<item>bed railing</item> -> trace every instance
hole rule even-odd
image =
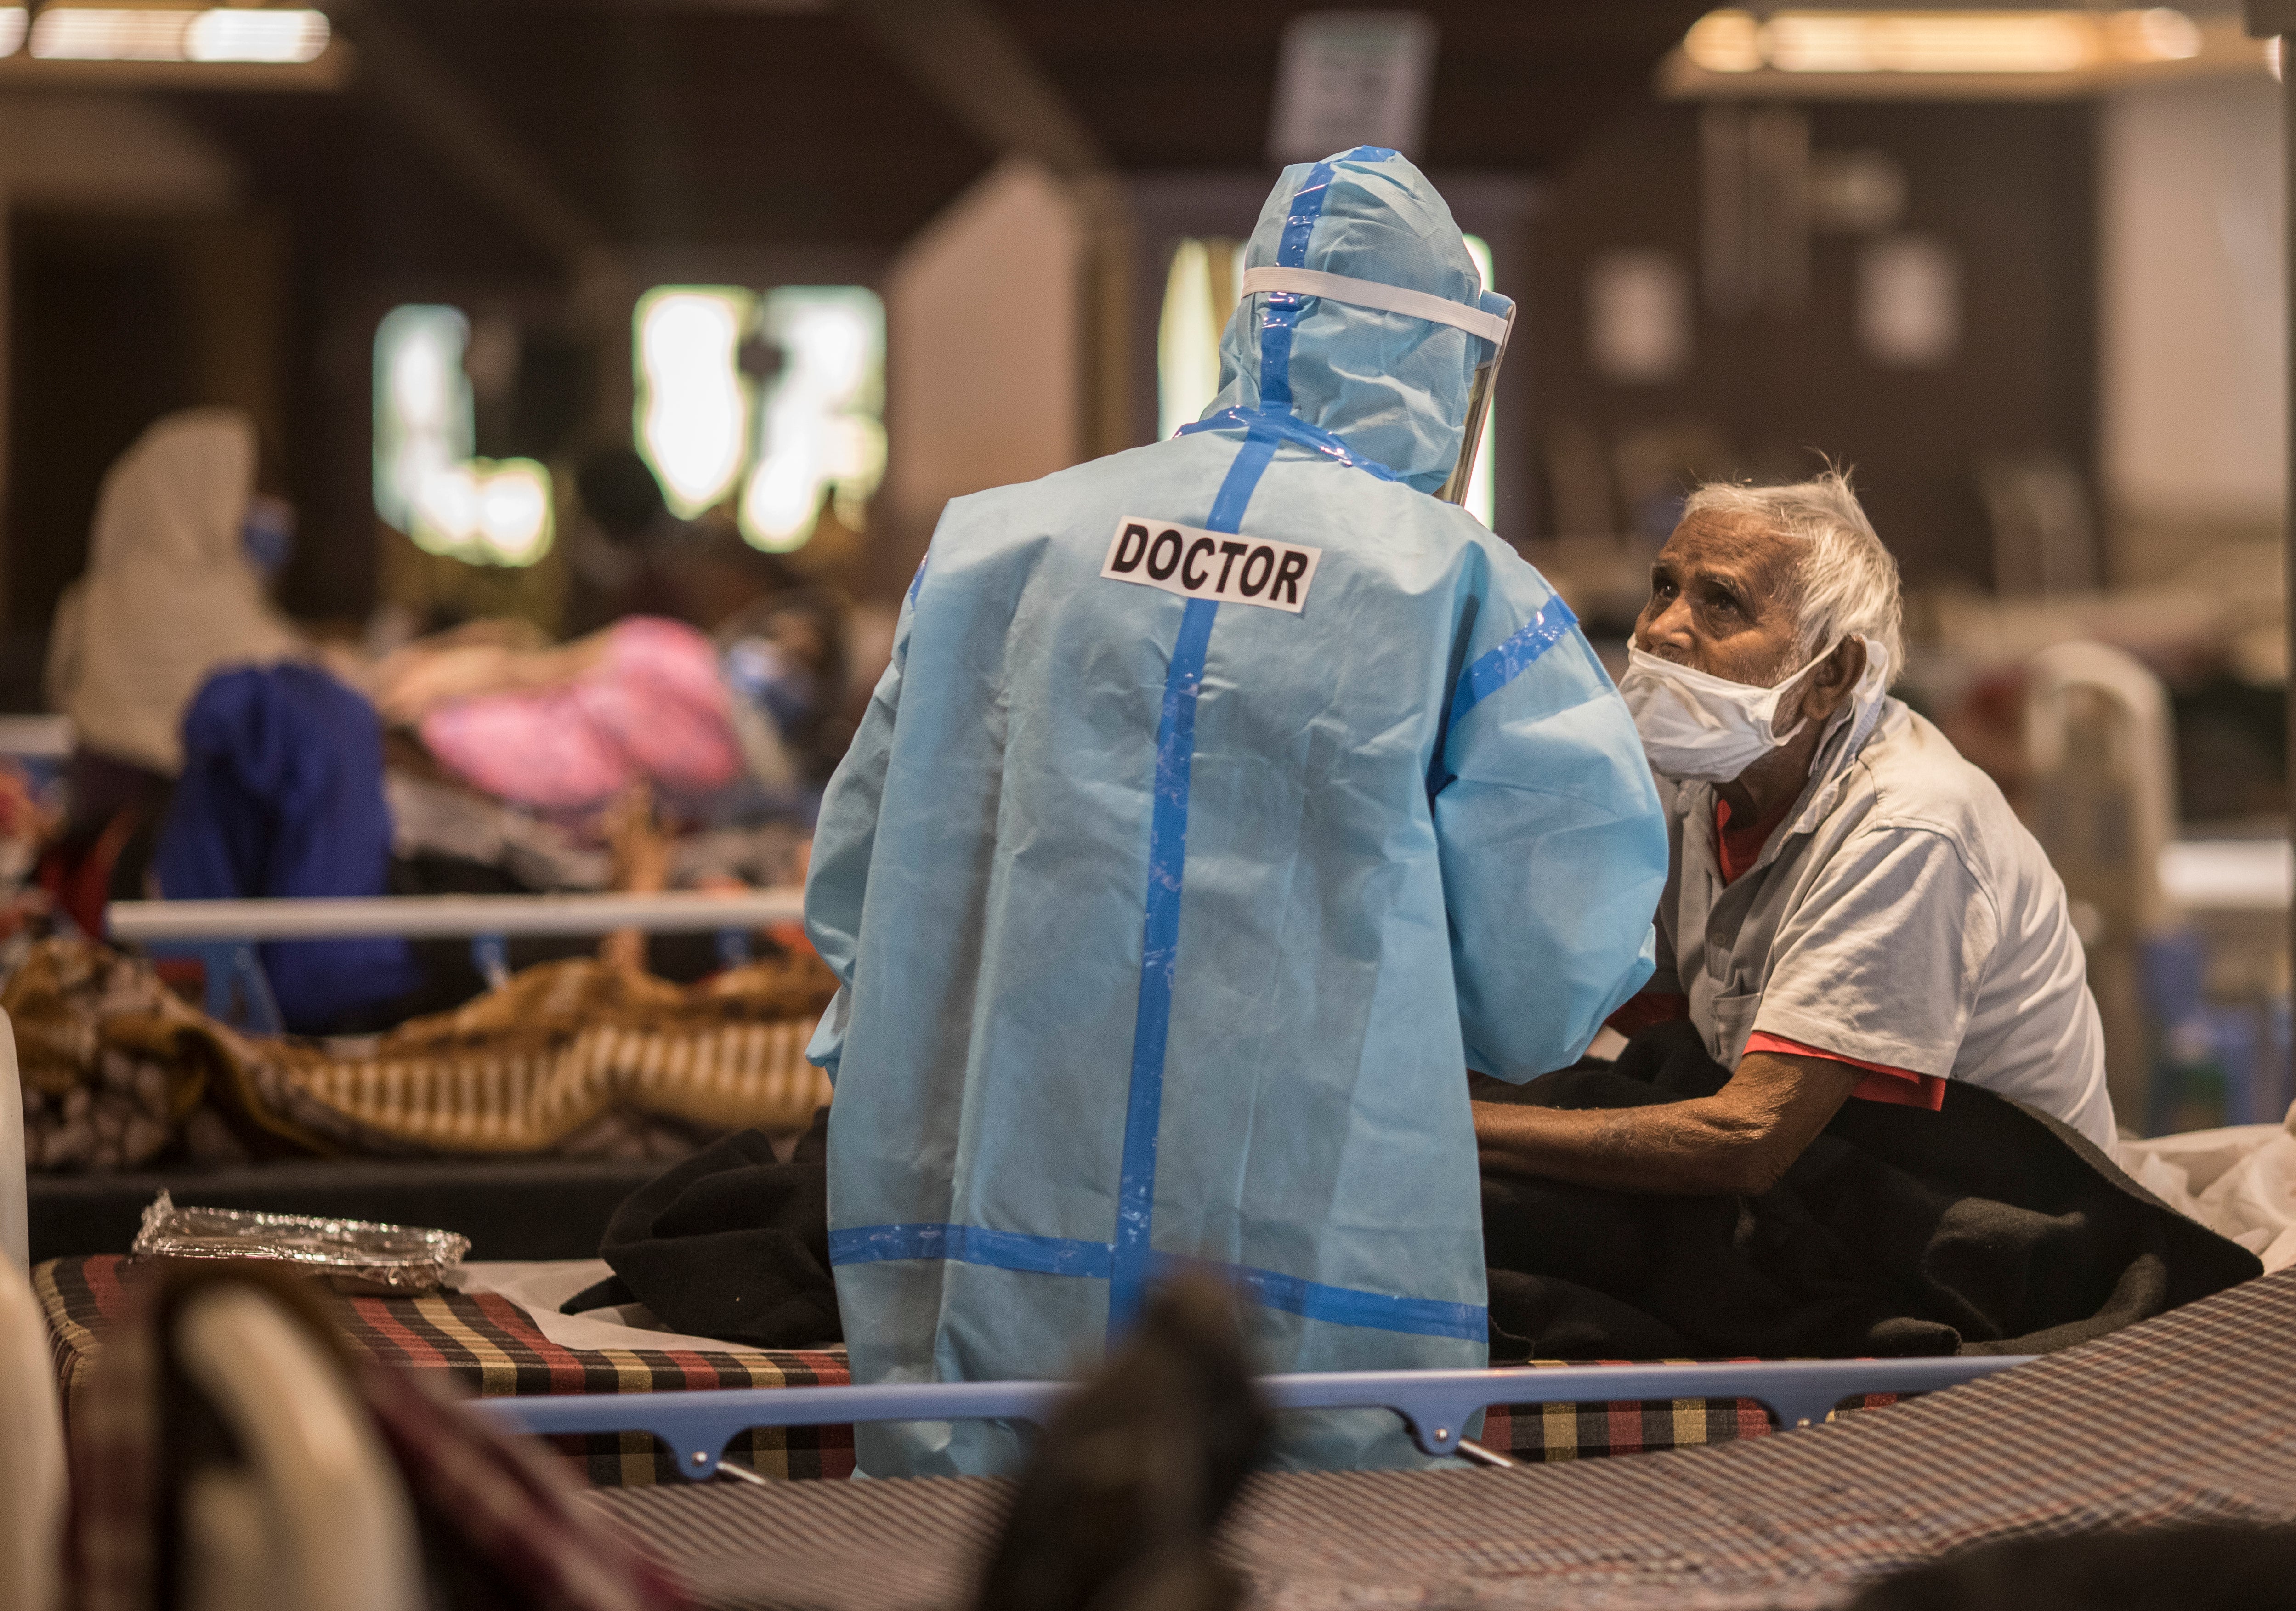
[[[720,958],[730,966],[748,958],[750,933],[767,925],[802,918],[803,890],[793,886],[741,892],[685,892],[643,894],[459,895],[311,899],[113,901],[106,910],[107,934],[116,942],[140,944],[152,954],[193,956],[205,966],[205,1007],[211,1016],[258,1032],[280,1032],[280,1015],[254,948],[258,942],[380,937],[469,938],[478,973],[496,989],[508,979],[507,941],[513,936],[603,934],[631,928],[651,933],[716,933]]]
[[[1746,1398],[1763,1403],[1787,1430],[1816,1425],[1846,1399],[1870,1393],[1918,1393],[1959,1385],[2028,1362],[2032,1356],[1999,1355],[1912,1359],[1546,1367],[1501,1369],[1313,1373],[1260,1377],[1262,1399],[1275,1410],[1382,1408],[1400,1415],[1419,1449],[1431,1455],[1462,1454],[1487,1464],[1513,1465],[1464,1436],[1474,1415],[1494,1405]],[[1043,1425],[1076,1383],[996,1381],[486,1398],[467,1406],[508,1428],[539,1435],[646,1431],[669,1446],[681,1475],[699,1481],[718,1473],[750,1478],[743,1467],[719,1463],[732,1438],[751,1428],[966,1418],[1012,1419]]]

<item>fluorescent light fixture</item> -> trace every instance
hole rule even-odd
[[[58,4],[43,9],[30,29],[30,54],[42,60],[293,64],[309,63],[325,50],[332,34],[325,16],[318,11],[238,7],[203,9],[164,7],[105,7]]]
[[[29,25],[29,12],[21,6],[0,6],[0,57],[12,55],[23,45]]]
[[[1781,11],[1762,20],[1742,9],[1711,12],[1689,29],[1683,50],[1693,65],[1713,73],[1745,73],[1761,70],[1815,74],[2062,74],[2108,66],[2190,60],[2202,51],[2201,31],[2186,14],[2166,7],[2106,12],[2064,10],[2004,11]]]
[[[317,10],[275,10],[250,7],[222,7],[201,12],[188,27],[186,40],[188,59],[196,62],[299,64],[313,61],[325,49],[332,33],[326,15]]]
[[[647,292],[634,314],[638,391],[635,418],[638,447],[661,481],[666,502],[678,518],[692,519],[719,502],[734,487],[742,467],[751,425],[750,399],[739,366],[740,349],[756,304],[752,293],[737,288],[666,286]]]
[[[2199,28],[2185,13],[2168,7],[2113,13],[2103,20],[2104,28],[2117,54],[2131,62],[2185,61],[2200,55],[2204,43]]]

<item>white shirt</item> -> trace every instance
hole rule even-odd
[[[1934,726],[1891,698],[1869,723],[1839,724],[1820,750],[1809,787],[1751,868],[1726,886],[1718,863],[1712,785],[1674,784],[1669,807],[1671,870],[1658,915],[1658,971],[1648,989],[1683,993],[1711,1056],[1734,1069],[1757,1030],[1870,1064],[1978,1084],[2054,1115],[2112,1154],[2116,1131],[2105,1083],[2103,1032],[2060,878],[1991,780],[1964,760]]]

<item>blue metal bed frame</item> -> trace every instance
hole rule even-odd
[[[1420,1450],[1431,1455],[1463,1454],[1494,1465],[1515,1464],[1464,1437],[1473,1415],[1492,1405],[1748,1398],[1761,1402],[1788,1429],[1812,1426],[1846,1399],[1869,1393],[1918,1393],[1962,1385],[2030,1361],[2032,1355],[1910,1359],[1579,1366],[1482,1370],[1316,1373],[1260,1377],[1263,1401],[1278,1410],[1379,1407],[1399,1414]],[[1076,1383],[991,1381],[485,1398],[470,1406],[507,1429],[540,1435],[647,1431],[672,1449],[680,1475],[698,1482],[719,1474],[756,1481],[743,1467],[719,1464],[726,1444],[745,1430],[869,1422],[995,1418],[1043,1425]]]

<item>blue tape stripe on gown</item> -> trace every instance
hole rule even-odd
[[[1398,1296],[1316,1283],[1275,1271],[1240,1266],[1193,1264],[1186,1260],[1169,1261],[1169,1273],[1189,1267],[1208,1270],[1232,1281],[1245,1298],[1264,1306],[1317,1320],[1354,1327],[1481,1342],[1488,1338],[1488,1311],[1484,1306]]]
[[[1152,1262],[1152,1215],[1163,1081],[1185,870],[1186,824],[1196,704],[1218,603],[1201,599],[1187,602],[1168,670],[1159,727],[1141,973],[1119,1188],[1107,1330],[1111,1342],[1136,1319],[1145,1299]],[[1291,411],[1289,369],[1292,336],[1304,298],[1279,292],[1265,297],[1260,345],[1260,408],[1215,497],[1206,529],[1234,535],[1259,481],[1287,432],[1275,423]],[[1316,164],[1293,195],[1278,245],[1278,265],[1302,267],[1333,176],[1333,159]],[[1348,156],[1382,160],[1377,148],[1358,147]]]
[[[947,1260],[1011,1270],[1106,1279],[1111,1273],[1112,1251],[1109,1244],[994,1230],[978,1227],[937,1223],[898,1223],[832,1230],[828,1236],[832,1266],[920,1259]]]
[[[1452,779],[1443,766],[1450,734],[1474,706],[1497,692],[1524,672],[1578,623],[1577,618],[1559,595],[1553,596],[1532,619],[1502,643],[1472,662],[1462,674],[1431,762],[1428,789],[1431,798]]]
[[[1152,1212],[1164,1068],[1177,958],[1195,712],[1217,601],[1188,600],[1168,670],[1156,752],[1150,859],[1144,920],[1143,958],[1120,1166],[1109,1320],[1111,1338],[1135,1320],[1145,1298],[1152,1256]],[[1272,429],[1251,429],[1224,479],[1206,526],[1233,534],[1280,440]]]
[[[1478,703],[1495,694],[1524,672],[1578,623],[1577,618],[1559,595],[1552,596],[1529,622],[1472,662],[1463,674],[1455,693],[1449,720],[1455,725]]]
[[[1386,465],[1360,456],[1339,435],[1312,425],[1290,414],[1233,407],[1181,427],[1175,435],[1187,435],[1210,431],[1251,427],[1263,424],[1275,431],[1283,440],[1322,454],[1341,464],[1363,471],[1382,481],[1393,481],[1400,479]]]
[[[902,1223],[838,1229],[830,1233],[830,1262],[833,1267],[906,1260],[944,1260],[1027,1273],[1105,1279],[1112,1268],[1114,1249],[1108,1244],[999,1231],[953,1224]],[[1476,1341],[1487,1336],[1488,1315],[1484,1306],[1403,1297],[1314,1282],[1275,1271],[1166,1255],[1153,1255],[1151,1270],[1160,1278],[1193,1270],[1227,1280],[1250,1302],[1320,1321],[1387,1331]]]

